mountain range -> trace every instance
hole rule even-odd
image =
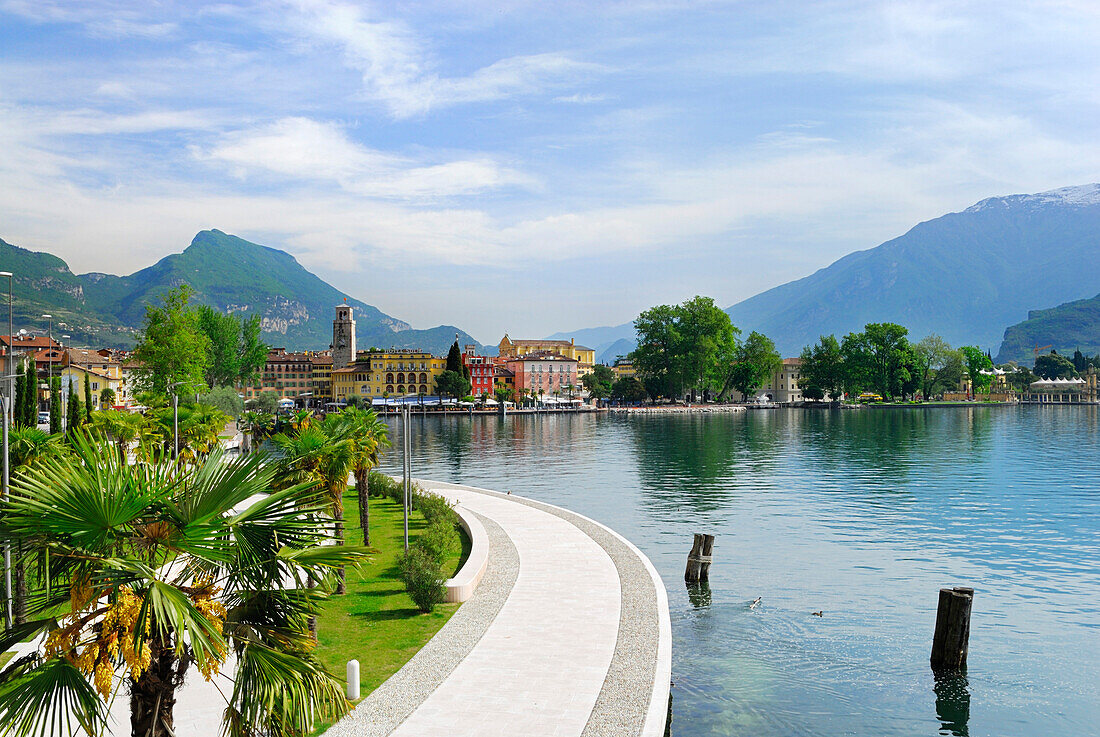
[[[195,291],[193,300],[226,312],[260,316],[264,340],[271,344],[301,350],[319,350],[329,347],[335,306],[346,301],[355,308],[357,347],[417,348],[443,354],[457,336],[460,342],[480,345],[465,332],[448,324],[422,331],[336,289],[300,265],[290,254],[214,230],[200,231],[183,252],[167,256],[153,265],[127,276],[92,273],[75,276],[63,260],[50,254],[28,251],[0,240],[0,264],[14,273],[15,327],[47,328],[42,314],[54,315],[55,337],[68,333],[71,342],[124,347],[134,344],[146,307],[170,289],[187,282]]]
[[[1006,327],[1025,319],[1034,308],[1090,297],[1100,289],[1100,184],[1089,184],[1040,193],[988,198],[962,211],[920,223],[903,235],[868,250],[854,252],[806,277],[772,288],[726,309],[734,324],[746,332],[754,329],[770,336],[783,356],[793,356],[828,333],[841,336],[871,322],[896,322],[907,327],[914,341],[935,332],[954,345],[972,344],[990,351],[1000,344]],[[615,351],[622,354],[633,348],[635,337],[631,323],[564,333],[596,348],[598,356]],[[1051,336],[1041,342],[1055,342]]]
[[[1037,349],[1041,352],[1053,348],[1063,355],[1070,355],[1078,349],[1087,355],[1100,354],[1100,294],[1092,298],[1068,302],[1049,309],[1033,310],[1028,313],[1028,319],[1006,329],[996,360],[999,364],[1011,361],[1030,364]]]

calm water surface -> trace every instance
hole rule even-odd
[[[417,476],[510,491],[573,509],[607,524],[632,540],[654,561],[669,591],[674,641],[674,735],[1100,735],[1100,413],[1093,407],[835,411],[777,410],[725,415],[610,417],[413,418],[414,472]],[[939,586],[976,588],[967,677],[937,684],[927,665]],[[682,580],[687,551],[696,530],[718,535],[709,592],[689,592]],[[400,454],[390,452],[385,471],[400,472]]]

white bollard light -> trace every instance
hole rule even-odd
[[[346,673],[347,682],[346,683],[346,697],[350,700],[357,700],[360,696],[360,673],[359,662],[353,659],[347,662]]]

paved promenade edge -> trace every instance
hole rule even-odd
[[[622,602],[617,640],[608,674],[581,737],[662,737],[665,731],[671,676],[672,639],[667,594],[662,580],[650,561],[636,546],[608,527],[575,512],[540,501],[481,488],[426,480],[416,480],[426,488],[472,491],[502,498],[538,509],[568,521],[592,538],[611,557],[619,576]]]
[[[511,540],[499,525],[491,519],[466,509],[484,525],[489,543],[489,562],[484,574],[470,599],[463,604],[433,638],[397,672],[364,698],[355,709],[325,732],[326,737],[385,737],[396,729],[436,690],[477,644],[508,599],[519,573],[519,554]]]

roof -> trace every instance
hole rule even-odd
[[[0,335],[0,345],[7,346],[11,344],[13,348],[17,350],[22,349],[26,350],[33,349],[43,349],[51,346],[60,347],[60,343],[54,339],[53,341],[47,336],[30,336],[16,334],[14,344],[12,344],[10,335]]]
[[[71,363],[84,364],[95,364],[116,363],[118,362],[104,356],[97,351],[77,348],[69,348],[65,350],[67,360]]]
[[[564,340],[552,340],[548,339],[544,340],[516,339],[509,339],[510,343],[514,345],[527,346],[540,345],[563,346],[573,347],[574,344],[570,341]]]

